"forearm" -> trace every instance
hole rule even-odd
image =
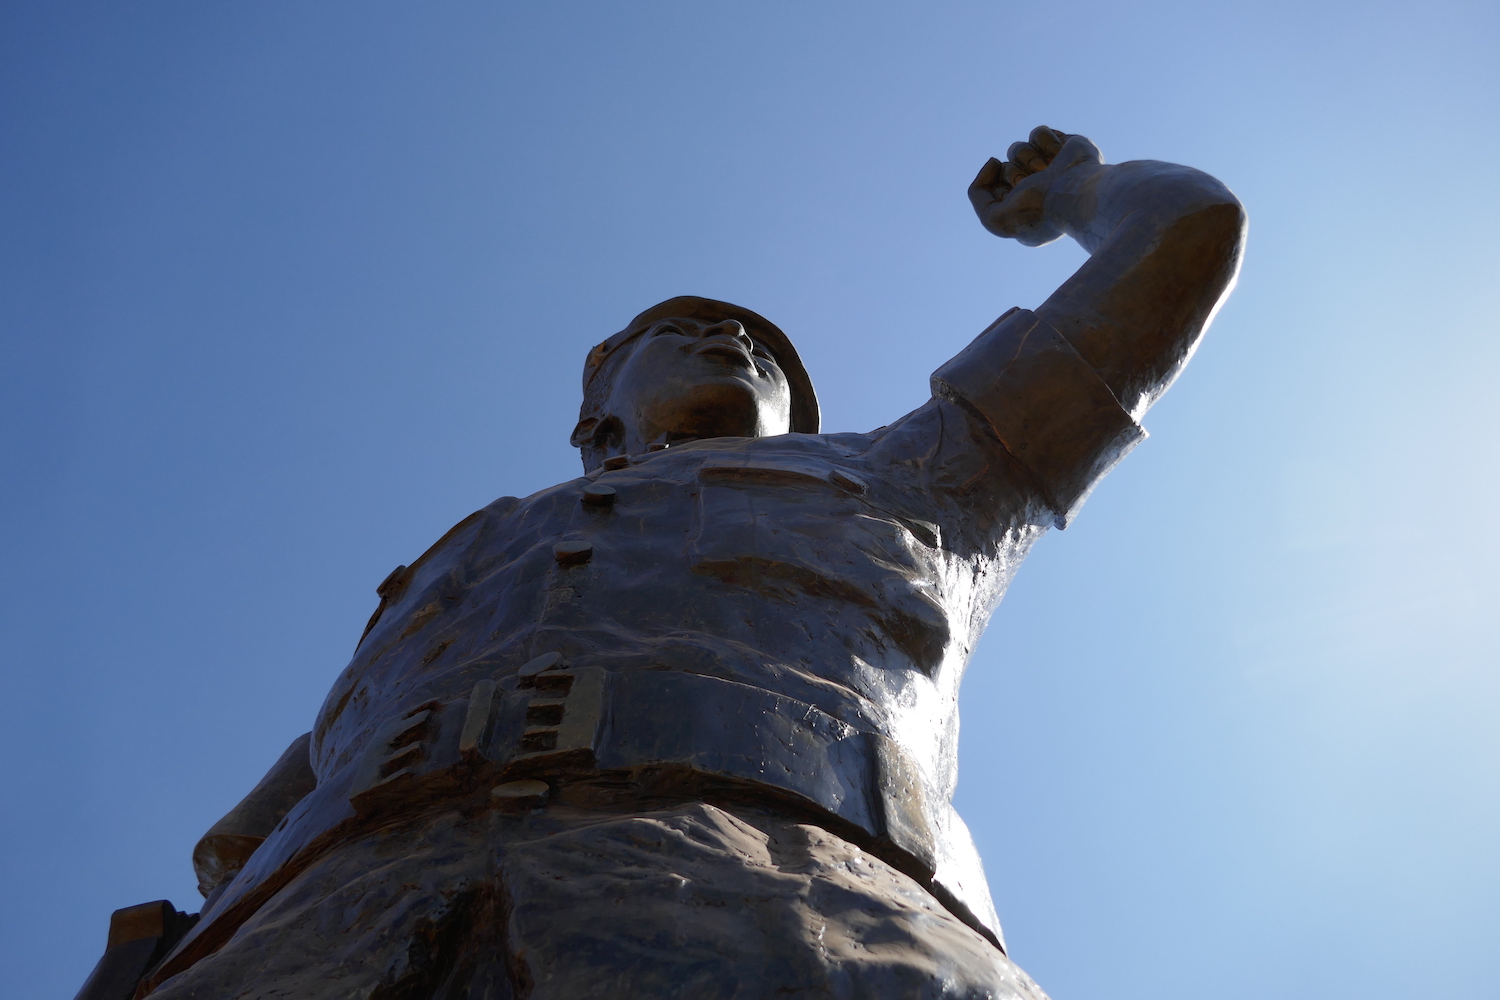
[[[296,739],[250,793],[200,839],[193,852],[193,864],[199,880],[199,891],[206,897],[218,886],[234,875],[295,805],[316,786],[317,780],[309,762],[310,732]]]
[[[1145,435],[1138,420],[1185,364],[1237,275],[1245,229],[1244,213],[1236,197],[1214,177],[1190,168],[1149,160],[1107,166],[1098,148],[1086,138],[1038,126],[1026,141],[1012,144],[1005,160],[988,159],[969,188],[968,196],[982,225],[994,235],[1037,247],[1069,234],[1091,253],[1089,261],[1036,311],[1011,310],[932,376],[933,394],[956,402],[979,421],[1032,474],[1058,525],[1065,526],[1096,481]]]
[[[1169,385],[1191,355],[1204,329],[1233,285],[1238,270],[1245,232],[1245,215],[1237,199],[1223,184],[1202,171],[1158,161],[1134,161],[1116,165],[1078,164],[1050,186],[1043,208],[1049,229],[1072,236],[1092,255],[1090,260],[1036,311],[1061,334],[1101,376],[1124,408],[1138,418]]]

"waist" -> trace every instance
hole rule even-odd
[[[813,705],[764,688],[697,673],[660,670],[612,670],[596,666],[570,668],[557,661],[501,681],[481,679],[464,698],[417,707],[379,725],[355,762],[347,798],[358,813],[374,813],[425,792],[527,778],[558,786],[599,775],[622,775],[679,770],[707,779],[754,784],[821,809],[862,830],[867,837],[887,839],[931,870],[931,832],[924,820],[925,796],[917,767],[904,749],[886,736],[842,722]]]
[[[466,698],[420,706],[380,724],[360,754],[298,804],[151,978],[153,986],[217,949],[243,920],[318,855],[353,830],[434,799],[476,794],[491,786],[527,779],[556,788],[602,780],[664,782],[676,788],[783,801],[801,811],[827,816],[845,834],[929,887],[950,910],[999,944],[998,932],[977,856],[950,805],[930,802],[916,764],[898,743],[879,733],[857,729],[811,705],[769,690],[705,675],[672,671],[613,671],[598,667],[567,668],[558,663],[525,676],[476,682]]]

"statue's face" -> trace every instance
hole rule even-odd
[[[623,423],[625,450],[634,454],[653,442],[725,436],[758,437],[786,433],[790,425],[790,393],[788,382],[772,353],[735,320],[707,323],[684,319],[667,319],[654,324],[633,341],[612,382],[607,410]]]

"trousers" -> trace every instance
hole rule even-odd
[[[913,879],[828,830],[757,807],[686,802],[644,812],[556,805],[520,814],[458,806],[424,810],[345,840],[309,865],[244,923],[222,948],[159,986],[152,1000],[554,1000],[674,998],[760,1000],[791,998],[967,998],[1046,1000],[1045,995],[1003,952],[951,914]]]

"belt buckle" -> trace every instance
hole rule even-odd
[[[590,767],[594,764],[607,701],[609,674],[604,668],[591,666],[575,668],[563,667],[551,669],[520,681],[527,696],[524,713],[524,728],[520,735],[517,753],[497,762],[503,766],[506,777],[556,770]]]

